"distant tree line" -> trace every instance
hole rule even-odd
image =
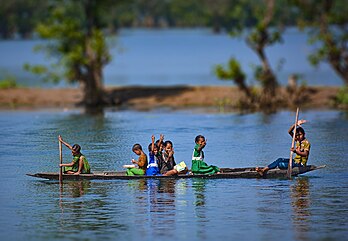
[[[51,67],[26,65],[27,70],[41,75],[48,80],[58,81],[64,79],[70,82],[78,82],[84,91],[84,104],[90,109],[107,104],[109,100],[104,96],[103,77],[103,69],[111,59],[108,43],[104,37],[116,33],[119,28],[126,27],[208,27],[217,32],[224,30],[230,33],[231,37],[243,37],[247,44],[259,59],[260,64],[254,66],[254,74],[253,78],[259,82],[259,89],[247,85],[245,72],[236,57],[232,57],[227,65],[218,65],[215,72],[219,78],[233,81],[246,95],[245,107],[250,108],[262,109],[279,105],[282,96],[279,90],[279,83],[266,53],[266,49],[270,46],[283,41],[282,34],[286,26],[295,25],[302,29],[307,29],[308,36],[311,44],[315,44],[316,48],[309,57],[311,63],[315,65],[326,61],[348,86],[348,5],[345,0],[161,0],[52,0],[48,1],[40,0],[14,0],[10,1],[0,0],[0,34],[2,38],[11,38],[19,36],[23,38],[28,38],[35,34],[42,39],[53,40],[39,47],[57,61]],[[57,69],[62,69],[63,76],[56,73]]]
[[[237,25],[245,27],[249,27],[254,26],[257,21],[257,17],[251,7],[263,6],[264,0],[157,0],[134,0],[124,1],[116,0],[112,1],[108,0],[98,0],[109,6],[100,13],[100,22],[106,32],[111,33],[115,32],[120,28],[144,27],[153,28],[178,27],[208,27],[217,32],[230,29]],[[38,0],[0,0],[0,38],[4,39],[19,38],[31,38],[35,32],[35,28],[37,24],[47,19],[50,9],[55,6],[56,1]],[[297,12],[292,10],[291,8],[285,7],[286,1],[280,0],[287,10],[285,15],[278,15],[274,18],[281,18],[284,25],[295,25]],[[64,0],[60,4],[65,5]]]
[[[270,46],[283,41],[282,36],[283,31],[289,22],[289,18],[293,18],[297,26],[302,30],[306,29],[308,34],[310,44],[315,44],[316,48],[309,56],[309,60],[313,65],[317,65],[322,62],[328,63],[335,72],[344,82],[347,87],[348,83],[348,14],[348,7],[345,0],[266,0],[255,2],[264,4],[251,4],[250,2],[240,1],[238,5],[250,10],[250,15],[255,17],[255,21],[251,26],[245,27],[244,21],[241,17],[236,19],[236,23],[231,27],[230,32],[232,36],[243,36],[247,44],[256,55],[260,61],[259,65],[254,66],[254,74],[253,78],[259,82],[260,90],[246,84],[246,74],[236,57],[232,57],[226,66],[217,64],[216,71],[217,76],[221,79],[234,81],[241,91],[245,93],[246,99],[241,104],[249,108],[262,109],[269,109],[278,108],[284,102],[289,102],[297,105],[300,100],[305,101],[305,90],[288,88],[288,96],[284,99],[284,94],[278,89],[279,83],[266,53],[266,49]],[[242,5],[247,3],[247,7]],[[290,103],[284,103],[286,106]],[[297,98],[290,98],[293,96]]]

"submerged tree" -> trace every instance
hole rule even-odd
[[[61,1],[57,0],[51,2],[50,13],[49,17],[45,22],[41,22],[37,27],[37,31],[40,37],[47,40],[44,45],[39,46],[38,50],[44,50],[49,56],[58,61],[49,66],[26,66],[27,69],[35,73],[42,74],[46,80],[51,80],[58,81],[63,78],[70,82],[78,82],[83,89],[84,97],[83,102],[88,111],[102,106],[105,102],[103,95],[103,68],[111,60],[106,39],[102,29],[106,25],[102,20],[102,14],[109,5],[111,1],[84,0],[82,1]],[[58,69],[62,72],[63,76],[57,72]]]
[[[309,56],[309,60],[313,65],[317,65],[321,62],[327,62],[342,79],[347,86],[348,84],[348,6],[347,1],[343,0],[289,0],[299,8],[298,22],[299,28],[308,30],[310,43],[314,44],[318,43],[316,50]]]
[[[252,5],[249,1],[240,0],[231,8],[231,12],[235,17],[234,19],[235,23],[230,35],[234,37],[239,36],[246,33],[246,43],[254,52],[258,57],[262,65],[255,66],[254,77],[260,84],[261,90],[260,94],[250,89],[252,88],[247,86],[245,74],[242,70],[236,58],[232,58],[229,63],[228,68],[224,68],[221,64],[216,67],[216,74],[221,79],[232,79],[237,85],[246,95],[251,107],[272,107],[276,100],[276,92],[278,85],[277,79],[272,69],[265,51],[267,47],[273,45],[282,41],[281,37],[281,33],[283,29],[281,24],[282,17],[280,13],[282,9],[284,1],[267,0],[254,2]],[[249,20],[248,25],[252,25],[250,29],[246,27],[246,20]],[[250,15],[253,16],[254,21],[250,21]],[[248,17],[245,13],[249,13]]]

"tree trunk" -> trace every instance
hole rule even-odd
[[[102,81],[102,77],[101,70],[96,70],[92,67],[91,67],[88,74],[86,74],[85,81],[83,86],[84,98],[84,103],[87,108],[95,108],[100,107],[104,104],[103,97],[104,89],[103,91]]]
[[[87,64],[86,66],[87,72],[84,76],[84,84],[83,88],[84,92],[84,102],[87,112],[93,113],[95,112],[99,113],[102,109],[105,103],[103,99],[104,90],[103,87],[103,83],[102,64],[99,60],[100,58],[93,48],[92,46],[93,36],[93,27],[96,23],[96,17],[95,8],[96,0],[88,0],[85,6],[85,11],[87,18],[87,27],[85,52],[87,60]]]
[[[271,97],[271,98],[275,96],[276,92],[276,88],[278,87],[278,83],[274,74],[269,64],[268,60],[266,56],[263,48],[259,48],[256,52],[260,59],[262,63],[262,74],[261,79],[263,90],[264,95]]]
[[[328,21],[330,11],[332,10],[332,6],[333,2],[329,0],[323,1],[323,12],[320,18],[320,32],[323,37],[324,44],[328,50],[328,54],[327,59],[329,63],[336,73],[342,78],[346,85],[348,85],[348,58],[345,56],[347,52],[345,43],[341,45],[344,47],[339,46],[339,44],[334,41],[332,32],[330,32],[329,25],[329,19]]]

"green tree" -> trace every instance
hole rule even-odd
[[[322,62],[327,62],[333,69],[343,80],[346,86],[348,83],[348,27],[348,6],[347,1],[343,0],[290,0],[290,2],[297,6],[299,11],[298,18],[298,26],[302,29],[308,30],[310,43],[317,46],[316,50],[309,56],[309,60],[313,65],[317,65]]]
[[[27,38],[31,37],[37,22],[43,19],[46,14],[46,10],[48,5],[48,1],[40,1],[39,5],[37,0],[14,0],[10,1],[0,0],[0,36],[5,39],[13,38],[17,34],[23,38]]]
[[[50,14],[48,19],[37,26],[37,31],[40,37],[47,40],[46,44],[40,46],[38,50],[42,50],[58,61],[49,66],[26,66],[27,69],[39,74],[43,74],[46,79],[57,81],[63,78],[70,82],[78,82],[83,90],[84,96],[84,103],[88,111],[105,104],[105,100],[103,97],[103,68],[111,60],[106,39],[102,29],[105,25],[101,15],[112,1],[83,0],[79,1],[61,1],[57,0],[52,2],[49,12]],[[60,76],[55,70],[62,70],[64,76]]]
[[[250,91],[250,89],[245,82],[245,74],[242,70],[236,58],[232,58],[229,63],[228,68],[224,68],[221,64],[216,67],[216,74],[221,79],[232,79],[237,85],[247,96],[251,105],[257,105],[261,107],[269,107],[276,104],[276,92],[278,85],[277,79],[272,69],[265,51],[267,47],[273,45],[282,41],[281,36],[283,29],[282,23],[283,23],[281,12],[284,7],[284,1],[267,0],[261,1],[256,1],[240,0],[234,2],[234,4],[230,11],[230,17],[234,24],[231,30],[231,35],[234,37],[238,37],[245,34],[246,38],[245,39],[247,44],[259,58],[261,65],[256,66],[254,72],[254,77],[260,84],[261,88],[261,92]]]

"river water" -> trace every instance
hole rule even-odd
[[[214,73],[214,67],[218,64],[227,64],[229,58],[234,57],[240,61],[243,69],[247,74],[247,82],[253,82],[253,66],[261,64],[254,53],[248,48],[243,38],[232,39],[227,33],[217,35],[206,29],[185,29],[165,30],[123,29],[112,42],[110,52],[113,59],[104,69],[104,77],[105,85],[110,86],[144,85],[149,86],[188,85],[232,85],[232,81],[224,81],[218,80]],[[314,47],[307,44],[307,35],[294,28],[290,28],[283,35],[284,42],[265,49],[280,84],[286,84],[289,75],[296,73],[302,75],[301,82],[311,85],[323,85],[338,86],[344,83],[326,63],[322,64],[317,68],[312,67],[307,61],[307,57],[312,51]],[[15,77],[18,83],[25,86],[58,87],[67,86],[63,81],[57,85],[39,81],[38,77],[24,71],[22,66],[26,63],[35,64],[46,64],[51,61],[42,53],[33,53],[33,47],[40,44],[40,40],[12,40],[8,41],[0,41],[0,80],[9,76]]]
[[[303,126],[312,145],[309,163],[328,167],[290,180],[245,179],[213,180],[192,179],[188,180],[128,180],[65,182],[61,191],[58,182],[36,179],[24,174],[46,171],[57,171],[59,159],[57,136],[61,134],[67,142],[80,144],[92,167],[92,171],[122,170],[122,164],[128,164],[132,158],[137,158],[131,151],[133,143],[140,143],[145,149],[154,133],[157,138],[161,132],[174,143],[175,157],[177,161],[183,160],[189,164],[196,134],[202,134],[208,139],[204,159],[210,164],[227,167],[263,166],[279,157],[288,157],[291,140],[287,132],[294,119],[294,113],[285,111],[270,115],[264,115],[259,113],[242,115],[230,113],[212,114],[190,111],[167,112],[163,110],[148,112],[121,111],[116,113],[110,110],[99,116],[91,116],[75,111],[42,110],[38,111],[0,111],[0,158],[2,165],[0,172],[0,226],[1,240],[215,240],[346,240],[348,233],[348,174],[347,167],[348,155],[346,149],[348,145],[348,113],[336,111],[302,111],[299,117],[310,121]],[[71,155],[67,148],[63,148],[63,162],[70,162]]]

